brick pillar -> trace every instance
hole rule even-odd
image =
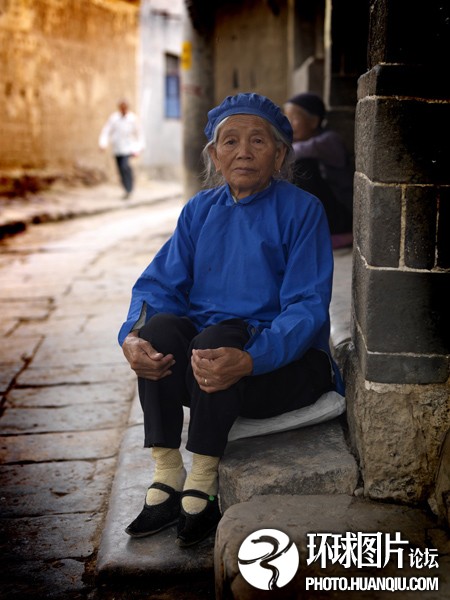
[[[449,385],[450,315],[450,97],[446,63],[448,55],[450,11],[448,3],[429,0],[425,10],[406,0],[372,0],[369,39],[369,71],[359,79],[355,138],[356,164],[354,205],[355,239],[353,274],[353,350],[346,370],[349,426],[352,442],[360,460],[365,494],[373,498],[415,503],[430,498],[441,446],[450,426]]]

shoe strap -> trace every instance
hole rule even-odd
[[[150,485],[149,489],[154,488],[158,489],[167,493],[170,495],[174,493],[179,493],[171,487],[163,483],[157,482],[155,482]]]
[[[214,495],[207,494],[199,490],[193,489],[189,489],[187,490],[183,490],[181,494],[183,499],[186,496],[190,496],[195,497],[209,501],[214,501],[215,497]]]

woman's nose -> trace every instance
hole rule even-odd
[[[238,157],[243,158],[247,158],[251,156],[251,147],[250,142],[244,140],[240,142],[238,149]]]

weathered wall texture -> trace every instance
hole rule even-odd
[[[450,110],[448,78],[441,77],[449,50],[449,8],[438,2],[431,3],[426,15],[419,9],[410,10],[410,3],[393,0],[372,0],[370,70],[360,78],[356,116],[356,167],[354,204],[355,242],[353,260],[353,339],[355,347],[354,365],[347,375],[350,433],[360,459],[366,494],[373,498],[415,502],[425,500],[434,484],[441,446],[450,427],[450,325],[448,308],[450,303],[450,260],[448,237],[450,223],[449,120]],[[406,9],[408,13],[408,27],[403,27]],[[416,45],[420,35],[424,45]]]
[[[216,75],[215,100],[218,104],[226,95],[252,91],[266,95],[279,104],[285,103],[288,93],[288,57],[286,40],[288,32],[288,14],[286,1],[274,3],[247,0],[238,3],[226,2],[217,8],[214,49],[214,68]]]
[[[117,98],[125,94],[134,102],[136,82],[137,3],[120,0],[0,0],[0,108],[2,116],[2,135],[0,139],[0,172],[1,176],[39,171],[41,173],[66,173],[75,167],[100,168],[106,164],[97,149],[98,133],[104,121],[115,106]]]
[[[354,449],[359,457],[361,470],[363,474],[365,495],[376,500],[390,500],[412,504],[429,500],[434,510],[436,502],[432,497],[435,475],[438,468],[440,452],[450,421],[449,389],[447,385],[398,385],[377,383],[365,380],[358,369],[355,355],[347,364],[346,376],[348,405],[347,414]]]

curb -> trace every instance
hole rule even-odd
[[[126,201],[120,198],[120,189],[116,186],[101,184],[87,188],[71,187],[12,199],[0,198],[0,240],[23,232],[30,226],[46,223],[63,221],[78,218],[93,216],[119,210],[136,208],[181,196],[184,192],[180,183],[152,182],[147,185],[140,186],[134,198]]]

